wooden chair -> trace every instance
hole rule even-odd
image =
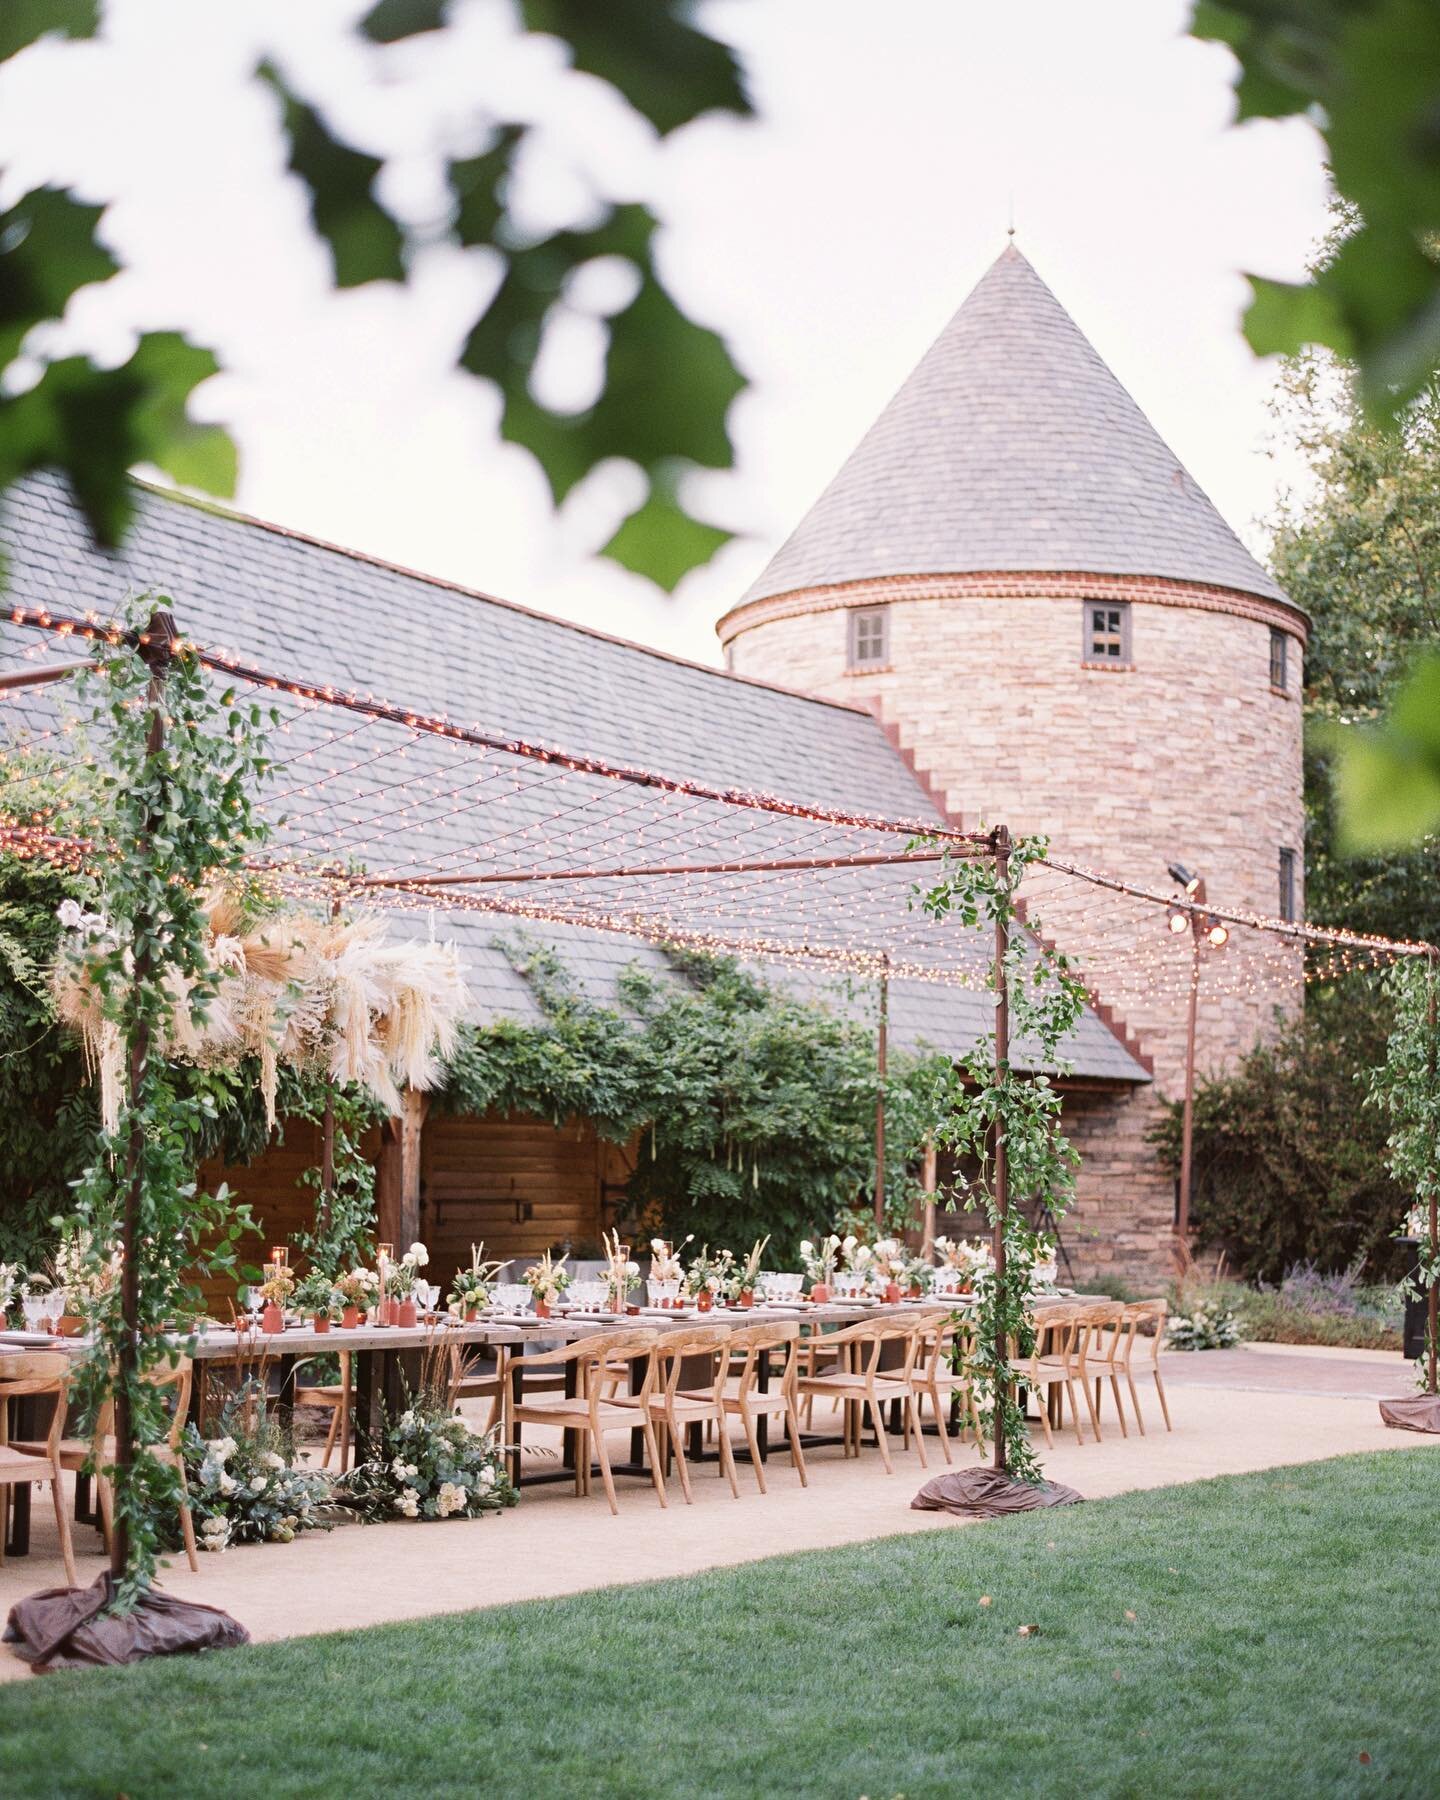
[[[916,1325],[917,1351],[910,1379],[918,1401],[930,1400],[946,1463],[952,1463],[949,1433],[949,1418],[952,1401],[957,1398],[981,1455],[985,1453],[985,1440],[971,1380],[965,1371],[973,1348],[973,1329],[968,1325],[956,1327],[953,1314],[944,1311],[922,1315]],[[917,1407],[923,1424],[923,1403]],[[960,1345],[959,1366],[954,1351]]]
[[[1090,1411],[1098,1442],[1100,1438],[1099,1414],[1102,1409],[1103,1383],[1108,1377],[1123,1438],[1128,1437],[1119,1384],[1121,1342],[1125,1332],[1124,1318],[1125,1308],[1120,1302],[1104,1302],[1088,1307],[1083,1315],[1077,1348],[1080,1377],[1086,1388],[1087,1403],[1090,1399],[1092,1382],[1094,1402]]]
[[[1166,1301],[1162,1298],[1127,1305],[1124,1309],[1119,1359],[1125,1375],[1141,1436],[1146,1434],[1135,1384],[1135,1355],[1142,1327],[1153,1326],[1153,1334],[1143,1340],[1149,1344],[1149,1359],[1142,1362],[1139,1373],[1153,1376],[1167,1431],[1173,1430],[1160,1371],[1160,1357],[1165,1341],[1168,1310]]]
[[[142,1452],[176,1469],[180,1489],[179,1508],[182,1539],[189,1567],[197,1573],[199,1566],[182,1445],[188,1415],[194,1370],[190,1358],[177,1357],[174,1362],[151,1367],[144,1376],[147,1383],[157,1388],[176,1388],[172,1425],[163,1442],[146,1446]],[[89,1449],[96,1475],[97,1495],[106,1545],[110,1544],[113,1524],[113,1491],[110,1481],[100,1472],[114,1464],[117,1455],[111,1407],[105,1407],[97,1421],[97,1429]]]
[[[716,1428],[721,1469],[728,1477],[733,1496],[738,1499],[739,1493],[724,1404],[733,1333],[725,1324],[659,1334],[654,1348],[655,1386],[648,1399],[649,1412],[661,1435],[662,1468],[668,1463],[668,1449],[673,1449],[686,1504],[694,1502],[683,1442],[688,1427],[712,1425]],[[704,1379],[696,1382],[696,1361],[707,1371]]]
[[[0,1353],[0,1500],[0,1565],[3,1561],[4,1539],[8,1530],[9,1486],[46,1480],[50,1483],[65,1570],[70,1587],[78,1587],[62,1474],[61,1448],[71,1370],[70,1359],[63,1353],[43,1352],[18,1354]],[[8,1443],[8,1402],[13,1398],[53,1395],[53,1412],[46,1440],[26,1446]]]
[[[1041,1400],[1040,1417],[1047,1447],[1053,1445],[1048,1402],[1052,1390],[1057,1389],[1069,1400],[1073,1424],[1078,1444],[1084,1442],[1076,1393],[1080,1370],[1077,1348],[1078,1321],[1087,1310],[1081,1306],[1049,1307],[1037,1321],[1035,1348],[1028,1360],[1018,1360],[1012,1347],[1011,1376],[1014,1381],[1030,1389]],[[1093,1403],[1090,1408],[1093,1422]]]
[[[902,1405],[907,1445],[912,1433],[922,1467],[929,1466],[918,1421],[917,1401],[910,1379],[917,1350],[917,1323],[929,1315],[922,1314],[906,1320],[882,1319],[862,1321],[827,1336],[823,1348],[843,1353],[834,1370],[797,1376],[797,1395],[838,1398],[845,1403],[847,1454],[858,1454],[864,1413],[868,1410],[886,1473],[894,1473],[882,1412],[884,1404],[897,1400]],[[905,1347],[901,1363],[881,1371],[880,1363],[887,1344],[900,1340]]]
[[[651,1329],[594,1334],[556,1349],[511,1359],[506,1369],[504,1414],[507,1442],[512,1440],[514,1426],[525,1423],[547,1424],[577,1433],[576,1490],[579,1495],[589,1491],[590,1451],[592,1442],[612,1514],[619,1512],[605,1437],[609,1431],[640,1429],[644,1433],[654,1487],[661,1507],[668,1505],[650,1403],[655,1381],[654,1350],[658,1334]],[[515,1390],[516,1373],[574,1363],[576,1395],[543,1393],[527,1398]],[[644,1358],[643,1378],[633,1394],[623,1395],[617,1389],[634,1364]]]
[[[349,1464],[350,1442],[350,1415],[353,1389],[351,1355],[347,1350],[338,1353],[341,1379],[339,1384],[302,1385],[296,1380],[292,1395],[293,1405],[329,1409],[330,1421],[321,1466],[327,1469],[338,1438],[340,1442],[340,1472],[344,1473]],[[293,1374],[297,1378],[305,1363],[320,1360],[316,1357],[303,1359],[295,1364]]]
[[[792,1462],[804,1487],[809,1483],[800,1436],[799,1398],[797,1388],[801,1349],[799,1321],[779,1321],[738,1328],[730,1336],[731,1374],[736,1390],[723,1392],[720,1434],[724,1439],[727,1419],[733,1415],[741,1420],[760,1493],[767,1493],[764,1465],[759,1450],[755,1416],[784,1417]],[[764,1391],[758,1386],[763,1361],[782,1346],[788,1346],[784,1367]]]

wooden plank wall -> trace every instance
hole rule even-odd
[[[530,1257],[564,1239],[594,1243],[602,1230],[602,1181],[623,1178],[623,1161],[612,1147],[601,1143],[588,1121],[572,1121],[558,1129],[543,1119],[526,1116],[451,1117],[431,1113],[421,1134],[421,1237],[432,1253],[428,1278],[447,1287],[455,1270],[468,1264],[471,1244],[483,1241],[487,1258]],[[313,1221],[313,1191],[300,1183],[303,1172],[321,1160],[320,1129],[303,1121],[282,1121],[282,1138],[249,1165],[226,1166],[214,1161],[201,1166],[200,1183],[210,1188],[225,1180],[238,1199],[249,1203],[260,1228],[241,1243],[240,1261],[260,1265],[271,1244],[291,1241]],[[230,1283],[206,1284],[207,1308],[224,1319],[234,1292]],[[370,1153],[377,1159],[381,1148],[377,1132]]]
[[[456,1269],[469,1263],[470,1245],[483,1242],[487,1259],[530,1257],[565,1239],[594,1243],[602,1230],[601,1183],[610,1160],[589,1121],[571,1121],[558,1129],[545,1120],[523,1115],[473,1117],[430,1114],[422,1135],[421,1235],[431,1253],[430,1279],[447,1283]]]

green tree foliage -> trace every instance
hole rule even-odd
[[[639,1141],[628,1194],[647,1227],[670,1237],[740,1246],[768,1233],[777,1257],[792,1258],[802,1237],[830,1227],[840,1213],[867,1204],[873,1178],[877,1080],[874,1029],[824,1008],[793,999],[753,977],[732,960],[674,951],[675,982],[632,966],[622,977],[619,1009],[596,1006],[574,988],[549,953],[532,945],[513,953],[546,1015],[541,1027],[502,1022],[470,1033],[452,1062],[440,1104],[453,1111],[515,1110],[563,1120],[588,1117],[611,1142]],[[918,1186],[912,1166],[934,1115],[924,1102],[946,1065],[943,1058],[892,1057],[888,1086],[887,1202],[895,1224],[912,1219]]]
[[[436,121],[432,153],[444,179],[449,207],[441,219],[400,216],[381,197],[391,156],[379,118],[372,141],[351,117],[338,124],[325,98],[306,91],[286,67],[282,30],[252,73],[273,98],[289,176],[304,188],[313,229],[327,249],[336,288],[407,280],[418,252],[441,242],[482,255],[496,274],[494,286],[461,351],[460,366],[500,389],[503,435],[537,456],[557,502],[601,461],[622,457],[646,476],[645,497],[617,531],[605,553],[670,588],[731,535],[692,516],[683,495],[688,470],[728,468],[734,459],[725,414],[744,383],[721,338],[689,317],[672,295],[656,260],[657,219],[644,206],[593,191],[584,221],[538,235],[512,207],[513,178],[544,140],[543,126],[504,117],[478,99],[467,120]],[[236,476],[236,450],[225,432],[190,417],[190,395],[220,366],[213,354],[173,332],[150,332],[120,367],[101,367],[84,355],[34,363],[29,384],[17,384],[0,396],[0,490],[31,469],[65,470],[99,541],[112,546],[122,538],[134,506],[126,471],[142,460],[216,496],[232,494]],[[732,52],[691,21],[688,0],[519,0],[517,29],[560,41],[577,81],[607,84],[621,104],[662,138],[712,110],[747,117],[750,107]],[[36,344],[30,333],[61,318],[73,294],[122,272],[106,236],[105,209],[52,186],[39,186],[0,216],[0,375]],[[601,389],[593,404],[573,414],[538,399],[531,381],[549,326],[575,311],[574,277],[588,265],[609,257],[626,263],[635,281],[632,297],[600,322],[608,338]],[[379,0],[353,28],[336,27],[335,62],[368,58],[376,86],[402,86],[413,40],[449,31],[447,0]],[[103,29],[101,0],[6,0],[0,19],[0,64],[43,37],[85,40]]]
[[[1225,1075],[1198,1083],[1195,1095],[1192,1210],[1198,1241],[1225,1251],[1236,1274],[1275,1283],[1295,1264],[1313,1261],[1326,1272],[1342,1271],[1362,1257],[1370,1280],[1400,1275],[1405,1261],[1392,1240],[1412,1196],[1387,1168],[1387,1123],[1376,1109],[1362,1105],[1369,1072],[1384,1061],[1393,1006],[1375,976],[1359,973],[1332,987],[1308,994],[1306,1009],[1270,1043],[1259,1044]],[[1155,1135],[1170,1167],[1178,1172],[1182,1116],[1178,1105],[1170,1110]]]
[[[1314,485],[1304,501],[1284,504],[1273,522],[1272,566],[1283,588],[1312,616],[1313,628],[1305,663],[1307,841],[1307,916],[1395,937],[1440,941],[1440,895],[1434,845],[1409,846],[1387,829],[1425,774],[1424,766],[1388,748],[1380,720],[1426,654],[1440,651],[1440,382],[1430,380],[1392,430],[1369,424],[1360,407],[1352,371],[1325,354],[1306,354],[1284,365],[1277,409],[1285,437],[1308,463]],[[1373,733],[1341,756],[1357,725]]]
[[[1306,117],[1321,131],[1335,188],[1355,212],[1355,228],[1305,284],[1285,284],[1251,276],[1255,297],[1246,319],[1246,334],[1256,351],[1294,353],[1306,345],[1322,345],[1356,362],[1365,409],[1376,418],[1392,418],[1427,385],[1440,357],[1440,135],[1434,123],[1440,100],[1440,20],[1430,0],[1197,0],[1190,25],[1192,36],[1229,45],[1238,60],[1236,91],[1239,119]]]

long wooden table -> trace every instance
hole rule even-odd
[[[428,1347],[438,1342],[463,1349],[495,1349],[503,1372],[503,1357],[530,1346],[549,1348],[602,1332],[636,1327],[668,1332],[710,1324],[744,1325],[793,1320],[808,1328],[838,1327],[869,1319],[903,1317],[952,1302],[958,1312],[969,1303],[949,1295],[878,1305],[839,1300],[822,1306],[766,1306],[714,1309],[704,1314],[651,1312],[603,1317],[571,1311],[545,1320],[480,1319],[466,1324],[444,1316],[414,1328],[363,1326],[318,1332],[311,1326],[293,1327],[278,1333],[211,1328],[191,1340],[174,1339],[198,1365],[228,1361],[249,1365],[267,1357],[279,1361],[281,1396],[293,1383],[296,1365],[310,1357],[348,1352],[355,1360],[355,1413],[363,1428],[378,1429],[382,1407],[398,1412],[419,1383],[420,1363]],[[29,1550],[29,1484],[11,1488],[11,1525],[5,1553],[23,1557]],[[1100,1301],[1099,1295],[1041,1295],[1032,1302],[1037,1317],[1057,1306]],[[11,1437],[43,1435],[44,1424],[38,1417],[13,1419]],[[86,1339],[60,1339],[51,1346],[77,1358],[89,1347]],[[569,1479],[570,1469],[528,1476],[527,1482]],[[197,1379],[191,1392],[197,1421],[204,1383]],[[7,1348],[0,1335],[0,1355]]]

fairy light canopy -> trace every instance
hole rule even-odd
[[[991,855],[991,835],[951,826],[914,786],[912,814],[850,809],[827,795],[780,793],[655,769],[287,675],[282,668],[191,642],[212,677],[275,709],[270,772],[259,799],[270,832],[254,866],[279,894],[326,908],[338,901],[394,914],[397,929],[434,935],[439,920],[468,947],[489,946],[504,926],[730,953],[828,977],[888,978],[900,988],[946,990],[962,1038],[972,1042],[989,1031],[989,935],[954,918],[932,919],[918,900],[945,857]],[[1175,895],[1140,889],[1066,858],[1059,845],[1028,877],[1024,893],[1031,925],[1054,944],[1085,938],[1085,979],[1111,1003],[1186,991],[1191,950],[1163,927]],[[1314,978],[1428,949],[1231,912],[1235,949],[1206,977],[1210,992],[1243,991],[1277,968]],[[66,749],[74,734],[63,680],[3,694],[7,749],[0,770],[0,807],[24,791],[28,757]],[[0,672],[51,667],[115,628],[96,614],[61,615],[15,605]],[[21,853],[92,861],[104,848],[61,840],[43,819],[14,806],[0,814],[0,842]],[[1086,1016],[1068,1058],[1081,1073],[1142,1081],[1145,1072],[1098,1019]],[[936,1048],[958,1049],[955,1024]]]

